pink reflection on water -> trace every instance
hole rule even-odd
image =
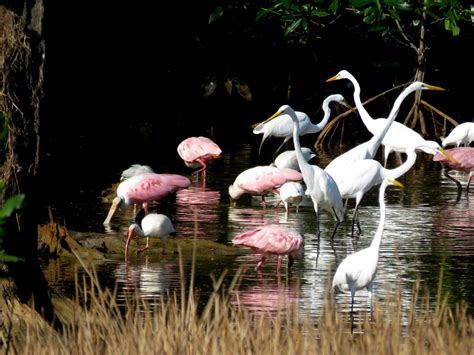
[[[176,210],[175,223],[177,231],[177,235],[187,237],[193,237],[209,239],[209,231],[217,228],[210,228],[208,224],[219,224],[220,199],[221,197],[220,192],[216,190],[211,190],[202,186],[190,186],[189,188],[178,191],[176,195]]]
[[[297,309],[299,305],[300,298],[299,291],[299,286],[297,280],[287,279],[286,276],[278,276],[277,279],[265,279],[262,273],[258,272],[258,284],[246,287],[246,288],[233,292],[231,303],[233,306],[260,314],[271,315],[275,315],[279,313]],[[285,281],[289,283],[287,285]]]

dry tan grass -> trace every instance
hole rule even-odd
[[[196,293],[183,291],[156,302],[142,301],[138,295],[129,299],[125,307],[117,305],[113,291],[101,288],[94,273],[90,271],[89,276],[77,280],[75,300],[64,300],[55,306],[70,310],[59,314],[68,314],[61,319],[63,326],[61,330],[54,330],[33,311],[15,302],[9,304],[1,335],[4,352],[19,354],[192,354],[388,354],[474,354],[473,336],[474,324],[472,318],[466,314],[466,307],[460,304],[453,308],[449,308],[445,299],[438,300],[433,306],[428,295],[421,296],[417,286],[414,290],[412,303],[408,309],[402,309],[399,298],[387,299],[375,304],[373,320],[369,320],[368,315],[364,315],[352,334],[348,317],[337,310],[334,302],[327,297],[323,313],[317,320],[300,314],[297,308],[274,313],[257,313],[246,310],[230,302],[238,287],[240,276],[236,277],[230,286],[223,288],[224,275],[219,279],[214,279],[214,291],[203,310],[199,309]],[[22,331],[11,337],[9,325],[23,319]]]

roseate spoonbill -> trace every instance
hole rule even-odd
[[[380,215],[379,224],[375,234],[369,247],[365,248],[347,256],[338,266],[333,278],[332,289],[338,288],[342,291],[350,291],[352,296],[351,303],[351,317],[353,314],[354,299],[356,291],[367,288],[370,302],[370,309],[372,313],[372,294],[373,282],[377,271],[378,257],[386,216],[386,207],[384,199],[386,187],[390,185],[401,187],[404,186],[396,180],[386,177],[381,184],[379,192],[379,197]]]
[[[417,90],[438,90],[441,88],[417,81],[412,83],[408,86],[399,94],[394,103],[387,119],[386,118],[384,128],[377,132],[370,140],[359,145],[340,155],[334,159],[326,166],[324,170],[337,180],[346,173],[347,167],[353,163],[362,159],[374,159],[378,149],[385,135],[391,126],[397,115],[404,99],[411,93]]]
[[[142,204],[147,214],[148,210],[148,203],[152,201],[157,201],[170,194],[180,189],[186,188],[190,186],[191,182],[188,178],[180,175],[173,174],[142,173],[131,177],[121,182],[117,188],[116,196],[113,200],[108,215],[103,224],[109,224],[111,219],[118,207],[124,210],[133,204]]]
[[[142,173],[154,173],[154,171],[150,166],[137,164],[133,164],[128,168],[126,169],[122,172],[120,180],[125,180],[135,175]]]
[[[320,231],[319,225],[320,215],[320,208],[326,210],[332,215],[336,222],[336,226],[332,235],[332,240],[338,228],[344,217],[344,208],[342,198],[336,183],[330,175],[318,166],[309,164],[303,157],[299,140],[299,123],[298,118],[294,110],[289,105],[284,105],[280,107],[276,113],[266,120],[268,122],[282,114],[286,114],[290,116],[294,124],[293,135],[293,139],[298,162],[306,188],[306,195],[310,196],[313,202],[315,212],[317,221],[317,234],[319,239]]]
[[[459,181],[449,174],[449,171],[454,170],[461,171],[469,173],[469,174],[466,186],[466,191],[468,192],[472,178],[474,175],[474,147],[455,147],[457,148],[446,149],[446,152],[456,160],[456,163],[448,159],[444,156],[440,154],[436,154],[433,158],[433,161],[437,161],[444,165],[444,175],[448,178],[455,182],[460,192],[462,189],[461,183]]]
[[[280,200],[277,205],[281,202],[283,202],[286,210],[286,214],[289,214],[290,205],[294,204],[296,207],[296,212],[299,213],[299,206],[301,203],[305,194],[304,188],[302,184],[298,182],[289,181],[285,183],[281,186],[279,190]]]
[[[200,168],[192,174],[197,174],[201,172],[205,177],[206,173],[207,162],[219,158],[222,152],[221,148],[214,142],[210,138],[200,136],[198,137],[191,137],[187,138],[180,143],[177,148],[177,151],[179,155],[183,160],[187,167],[194,168]]]
[[[257,195],[261,195],[263,205],[265,205],[264,195],[270,192],[276,192],[277,189],[287,181],[301,181],[303,178],[301,173],[295,170],[287,168],[280,168],[269,166],[255,166],[257,167],[250,168],[240,173],[236,178],[232,185],[229,186],[228,190],[231,204],[233,203],[245,194]]]
[[[272,121],[268,120],[252,125],[254,135],[255,134],[263,134],[262,140],[259,149],[259,156],[265,139],[271,136],[284,138],[283,143],[278,148],[275,153],[276,154],[284,145],[288,141],[292,138],[292,131],[293,127],[291,118],[287,115],[281,115],[279,118]],[[327,97],[323,102],[322,106],[324,113],[323,119],[317,124],[313,124],[307,114],[299,111],[294,112],[300,125],[300,135],[305,135],[320,132],[325,126],[330,118],[331,112],[329,105],[332,100],[339,103],[342,105],[349,107],[342,95],[336,94]]]
[[[340,190],[342,198],[345,199],[347,204],[348,199],[355,199],[355,207],[352,220],[352,229],[351,236],[354,236],[354,226],[357,224],[359,235],[362,233],[358,217],[358,207],[365,193],[375,186],[380,184],[384,178],[389,177],[396,179],[403,175],[410,170],[415,163],[417,158],[416,149],[423,148],[429,151],[432,150],[434,156],[437,151],[448,159],[455,159],[440,147],[435,146],[427,141],[423,147],[417,146],[407,147],[407,158],[404,163],[397,167],[392,169],[388,169],[382,166],[377,160],[371,159],[363,159],[346,166],[346,168],[343,174],[337,174],[334,178]]]
[[[135,236],[146,237],[146,246],[142,249],[138,249],[138,254],[148,249],[149,249],[149,238],[158,237],[162,240],[162,253],[165,254],[165,245],[169,235],[176,233],[175,229],[170,219],[165,214],[151,213],[144,216],[140,223],[135,223],[131,224],[128,230],[128,235],[125,248],[125,255],[127,258],[129,244]]]
[[[473,140],[474,142],[474,122],[464,122],[454,127],[447,137],[442,140],[442,146],[445,147],[451,145],[456,145],[456,147],[463,145],[468,147]]]
[[[279,272],[281,268],[282,256],[288,255],[288,269],[292,266],[296,257],[297,257],[303,244],[303,237],[297,231],[277,224],[267,224],[242,233],[236,236],[232,240],[232,244],[248,247],[258,253],[262,254],[262,256],[255,268],[256,271],[261,267],[268,256],[277,254],[278,258],[277,271]]]
[[[278,155],[275,159],[271,166],[282,168],[283,167],[290,168],[295,170],[300,171],[299,166],[297,159],[296,152],[293,150],[287,150]],[[303,147],[301,148],[304,159],[308,162],[314,157],[316,156],[311,150],[310,148]]]
[[[416,145],[420,146],[426,141],[419,133],[399,122],[395,121],[394,120],[382,140],[382,144],[384,145],[384,165],[386,165],[390,152],[406,153],[406,147]],[[376,135],[386,127],[387,118],[383,118],[373,119],[364,107],[360,98],[360,85],[353,75],[346,70],[341,70],[338,74],[326,80],[327,82],[335,80],[346,79],[350,80],[354,87],[354,92],[353,97],[362,120],[367,129],[374,135]],[[446,89],[434,86],[430,86],[430,90],[439,90],[443,91]],[[438,146],[440,145],[433,141],[429,141]],[[422,148],[420,149],[429,154],[431,154]]]

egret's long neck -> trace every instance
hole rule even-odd
[[[318,132],[320,131],[325,127],[328,122],[331,115],[331,111],[329,107],[329,103],[325,101],[323,103],[323,108],[324,116],[322,120],[316,125],[315,124],[315,129],[318,129],[314,132]]]
[[[387,186],[387,182],[385,181],[381,184],[380,188],[379,197],[380,215],[379,224],[374,237],[370,245],[370,248],[374,248],[378,251],[380,247],[382,234],[383,234],[384,226],[386,215],[386,207],[384,197],[385,199],[385,191]]]
[[[361,101],[360,96],[361,91],[360,86],[357,80],[351,75],[350,75],[349,79],[352,83],[354,87],[354,94],[353,92],[354,101],[358,110],[360,116],[364,124],[371,133],[373,134],[373,126],[374,120],[367,111],[363,105]]]
[[[300,170],[302,174],[306,184],[311,183],[305,176],[309,176],[307,172],[311,168],[309,163],[305,159],[302,152],[300,144],[299,135],[299,131],[300,131],[298,118],[293,110],[290,110],[289,113],[290,116],[293,121],[293,137],[295,152]],[[307,187],[310,188],[310,186]]]
[[[391,177],[397,178],[401,176],[410,170],[413,165],[415,164],[417,156],[415,149],[411,147],[406,150],[407,154],[407,158],[405,162],[399,166],[393,169],[388,169],[389,172]]]
[[[384,128],[379,132],[371,138],[372,143],[369,149],[369,154],[371,157],[373,159],[379,147],[385,136],[399,112],[402,103],[407,96],[414,91],[421,89],[420,87],[412,84],[403,90],[396,99],[388,116],[386,120]]]

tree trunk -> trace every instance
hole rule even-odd
[[[53,309],[48,293],[48,286],[40,268],[37,257],[38,193],[40,188],[37,183],[40,147],[40,109],[43,96],[43,72],[45,48],[42,32],[42,25],[44,9],[42,0],[26,0],[9,3],[8,7],[0,6],[0,83],[1,87],[0,104],[0,112],[8,127],[7,141],[0,144],[0,179],[5,182],[6,188],[2,201],[15,194],[22,193],[26,195],[26,206],[7,222],[3,245],[4,253],[21,257],[24,261],[7,263],[8,274],[13,280],[16,287],[15,292],[21,302],[31,304],[46,320],[53,321]]]

